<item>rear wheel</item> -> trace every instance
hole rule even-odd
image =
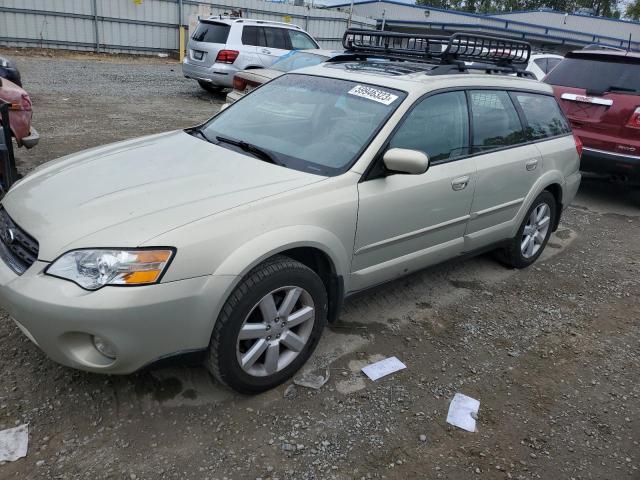
[[[207,367],[218,380],[241,393],[256,393],[273,388],[290,378],[308,359],[317,345],[327,319],[327,294],[323,283],[316,273],[304,265],[287,257],[276,256],[254,268],[233,292],[225,304],[214,328],[207,358]]]
[[[204,81],[198,81],[199,84],[201,88],[211,93],[218,93],[222,91],[223,87],[215,85],[212,84]]]
[[[506,265],[515,268],[524,268],[534,263],[542,253],[549,239],[557,214],[555,197],[549,191],[543,191],[534,201],[521,224],[517,234],[506,248],[498,252],[499,260]]]

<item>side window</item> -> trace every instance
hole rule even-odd
[[[288,49],[288,44],[286,34],[286,30],[281,28],[263,27],[266,39],[266,47],[274,48],[279,49]]]
[[[262,27],[252,26],[244,26],[242,33],[242,41],[243,45],[254,46],[267,46],[265,38],[264,30]]]
[[[524,132],[516,110],[509,96],[505,91],[485,90],[470,91],[470,107],[472,115],[473,146],[473,153],[479,153],[502,148],[522,143],[525,139]]]
[[[545,58],[537,58],[539,59],[534,60],[534,63],[545,73],[549,72],[548,71],[548,60]]]
[[[546,73],[550,72],[556,66],[560,63],[562,59],[560,58],[559,58],[552,57],[547,59],[547,68]]]
[[[256,46],[258,45],[257,40],[257,33],[258,27],[252,26],[245,26],[242,31],[242,35],[241,40],[243,45]]]
[[[460,158],[468,155],[469,137],[469,126],[467,104],[464,92],[449,92],[433,95],[423,100],[411,111],[393,137],[390,143],[390,148],[403,148],[423,151],[428,155],[432,164],[442,163]]]
[[[302,32],[297,31],[293,30],[287,30],[290,40],[291,48],[295,50],[306,49],[314,49],[318,48],[314,41],[307,35]]]
[[[536,140],[570,133],[570,128],[557,103],[554,97],[543,95],[516,92],[512,94],[517,102],[521,107],[527,123],[526,130],[527,138],[531,140]]]

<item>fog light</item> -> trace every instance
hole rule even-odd
[[[95,349],[103,355],[111,359],[115,360],[117,356],[115,348],[110,342],[103,338],[98,336],[93,336],[92,338]]]

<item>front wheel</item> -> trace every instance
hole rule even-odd
[[[516,268],[524,268],[534,263],[542,253],[549,239],[556,217],[556,202],[554,197],[549,191],[543,191],[533,202],[524,219],[516,235],[505,249],[497,253],[501,262],[508,266]]]
[[[327,294],[323,283],[316,273],[301,263],[284,256],[276,256],[255,267],[242,281],[226,302],[214,327],[207,358],[207,367],[220,382],[242,393],[258,393],[272,388],[291,378],[312,354],[319,340],[327,318]]]

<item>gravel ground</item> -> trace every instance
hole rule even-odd
[[[331,378],[320,391],[288,384],[256,397],[241,397],[216,385],[201,367],[178,364],[126,377],[106,377],[71,370],[52,363],[22,335],[4,313],[0,321],[0,429],[30,423],[30,449],[27,458],[0,466],[0,479],[370,479],[443,478],[454,479],[640,479],[640,387],[637,380],[640,363],[640,246],[638,193],[593,181],[584,183],[575,204],[568,209],[542,260],[525,271],[505,270],[488,256],[443,265],[349,299],[339,323],[328,328],[310,368],[328,369]],[[19,63],[36,109],[35,124],[43,138],[32,151],[17,151],[24,171],[47,160],[99,144],[194,124],[216,112],[223,98],[200,91],[196,84],[181,77],[178,64],[158,60],[81,56],[21,56],[11,52]],[[477,433],[467,433],[445,423],[449,401],[457,391],[481,400]],[[364,379],[358,369],[368,362],[396,354],[409,368],[375,383]]]

